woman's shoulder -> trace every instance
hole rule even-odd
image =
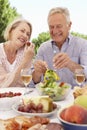
[[[3,44],[5,43],[0,43],[0,52],[4,51],[3,50]]]
[[[3,46],[4,43],[0,43],[0,47]]]
[[[4,53],[3,43],[0,43],[0,65],[1,63],[2,57],[4,59],[5,56]]]

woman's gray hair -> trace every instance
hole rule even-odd
[[[30,22],[26,20],[22,17],[18,17],[20,18],[17,18],[6,27],[4,34],[4,38],[5,40],[9,40],[10,38],[11,31],[16,28],[19,24],[23,22],[27,23],[30,28],[30,35],[31,37],[32,30],[32,26]]]
[[[68,9],[64,7],[55,7],[57,8],[53,8],[49,11],[48,18],[48,23],[49,21],[50,16],[51,16],[58,13],[63,14],[65,16],[68,23],[70,22],[70,14]]]

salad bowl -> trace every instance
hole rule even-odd
[[[47,95],[53,99],[53,101],[58,101],[63,100],[67,97],[70,92],[72,86],[71,85],[67,83],[61,82],[57,83],[59,82],[53,82],[51,85],[51,83],[47,85],[48,84],[44,85],[46,84],[41,82],[40,83],[36,85],[36,88],[39,94],[42,95]]]

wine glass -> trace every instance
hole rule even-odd
[[[76,69],[75,72],[75,79],[77,84],[81,87],[85,80],[85,76],[84,71],[83,69]]]
[[[30,68],[23,68],[21,71],[21,77],[23,84],[24,82],[25,87],[25,91],[24,95],[29,93],[31,91],[27,90],[29,89],[29,83],[31,82],[32,78],[32,69]]]

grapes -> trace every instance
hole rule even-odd
[[[57,104],[53,104],[53,109],[56,109],[57,108]]]
[[[37,105],[36,105],[32,102],[26,105],[22,104],[21,103],[18,107],[18,111],[30,113],[44,113],[43,109],[43,105],[40,103]],[[53,104],[53,110],[56,109],[57,105]]]
[[[7,97],[11,97],[23,95],[19,92],[16,92],[14,93],[10,91],[8,92],[0,93],[0,98]]]
[[[35,113],[37,112],[37,108],[35,104],[33,103],[31,103],[26,105],[20,104],[18,107],[18,111],[24,112]]]
[[[31,44],[28,40],[27,45],[27,46],[31,46],[29,45]]]
[[[43,113],[43,105],[41,103],[37,105],[35,105],[35,104],[31,102],[31,103],[26,105],[20,104],[18,107],[18,111],[24,112],[35,113]]]
[[[19,111],[24,112],[24,105],[19,105],[18,110]]]

